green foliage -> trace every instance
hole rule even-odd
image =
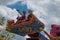
[[[15,37],[15,34],[7,32],[8,31],[3,30],[2,33],[2,35],[6,37],[7,38],[11,39]]]
[[[5,17],[2,17],[1,20],[0,25],[4,25],[4,23]]]

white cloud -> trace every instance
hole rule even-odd
[[[5,6],[0,6],[0,21],[2,17],[5,17],[5,22],[4,20],[6,26],[6,24],[7,20],[12,19],[16,21],[16,19],[19,14],[16,10],[17,9],[11,9]],[[4,25],[3,27],[5,28]]]
[[[0,5],[7,5],[16,3],[18,1],[22,1],[20,0],[0,0]]]
[[[46,25],[45,30],[49,32],[50,30],[51,23],[52,24],[60,24],[60,20],[59,22],[60,18],[59,19],[60,15],[60,1],[58,0],[26,0],[27,2],[27,4],[28,8],[34,10],[34,12],[33,12],[35,15],[36,16],[40,19],[41,19],[44,24],[45,22],[45,27]],[[45,20],[45,21],[44,22],[44,20]]]
[[[25,5],[26,3],[26,1],[24,0],[20,1],[23,3],[20,4]]]

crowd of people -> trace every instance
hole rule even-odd
[[[32,18],[32,14],[33,16],[32,11],[33,10],[29,10],[28,12],[29,14],[27,18],[26,13],[26,11],[23,11],[21,17],[19,15],[17,18],[17,22],[27,21],[31,20],[29,19]],[[17,11],[20,13],[18,9]]]

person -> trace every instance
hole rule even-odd
[[[27,18],[28,22],[30,19],[31,17],[32,19],[32,10],[29,10],[28,12],[29,14]]]
[[[19,11],[21,10],[16,9],[17,12],[21,15],[23,14]]]
[[[17,23],[21,23],[21,22],[26,20],[26,12],[24,10],[20,18],[18,15],[17,19]]]
[[[27,17],[26,16],[26,11],[23,11],[23,14],[21,18],[22,21],[26,21]]]
[[[17,18],[17,21],[20,21],[21,19],[21,17],[19,15]]]
[[[20,23],[21,22],[21,18],[18,14],[17,21],[16,23]],[[22,13],[17,9],[16,9],[19,14],[22,15]]]

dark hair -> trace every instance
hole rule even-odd
[[[26,11],[23,11],[23,13],[26,13]]]

